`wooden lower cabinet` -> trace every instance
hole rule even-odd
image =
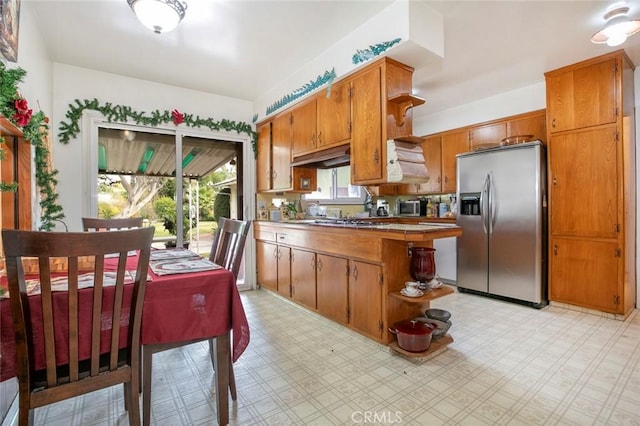
[[[348,260],[344,258],[322,254],[317,254],[316,280],[317,290],[317,311],[321,314],[339,323],[346,325],[348,324],[348,310],[349,306],[348,293]]]
[[[290,267],[291,263],[290,259],[291,257],[291,250],[289,247],[278,245],[277,248],[277,289],[278,293],[289,298],[291,295],[291,271]]]
[[[293,300],[312,309],[316,309],[317,305],[316,300],[316,252],[294,248],[291,248],[291,296]]]
[[[273,243],[261,241],[256,241],[257,280],[259,285],[279,293],[284,296],[289,297],[291,293],[290,253],[290,248]]]
[[[261,286],[277,292],[277,283],[278,277],[277,270],[277,244],[260,241],[256,241],[256,254],[257,276],[257,283]]]
[[[378,340],[382,338],[383,325],[382,314],[383,278],[381,266],[352,260],[350,261],[349,290],[349,322],[351,327],[368,336]]]
[[[554,284],[549,287],[549,298],[554,301],[575,304],[593,309],[614,313],[624,311],[622,306],[623,298],[621,280],[619,276],[621,258],[617,242],[613,241],[593,240],[582,238],[552,238],[549,252],[550,262],[550,278]]]

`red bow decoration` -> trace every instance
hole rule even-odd
[[[33,110],[29,109],[27,99],[21,98],[14,101],[14,107],[16,111],[12,118],[19,127],[24,127],[29,123]]]
[[[174,109],[171,113],[174,125],[178,125],[183,122],[184,122],[184,114],[179,112],[177,109]]]

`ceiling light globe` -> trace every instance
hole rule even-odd
[[[170,31],[176,28],[184,16],[187,5],[176,0],[127,0],[130,6],[142,24],[153,31],[158,34]]]
[[[623,33],[619,34],[615,34],[611,36],[608,38],[606,43],[607,45],[612,47],[614,46],[618,46],[622,44],[627,40],[627,36]]]

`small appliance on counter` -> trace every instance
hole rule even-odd
[[[396,210],[398,216],[411,216],[415,217],[420,216],[427,216],[427,200],[423,199],[418,200],[397,200],[397,206]]]
[[[377,200],[376,205],[376,216],[383,217],[385,217],[389,215],[389,205],[387,201],[383,200]]]

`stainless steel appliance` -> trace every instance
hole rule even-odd
[[[496,296],[525,302],[539,308],[547,305],[546,196],[546,159],[544,145],[539,141],[535,141],[457,155],[457,199],[459,204],[457,222],[463,229],[463,235],[459,238],[457,246],[457,285],[459,290]]]
[[[398,216],[426,216],[426,200],[397,200],[397,206],[396,210]]]

